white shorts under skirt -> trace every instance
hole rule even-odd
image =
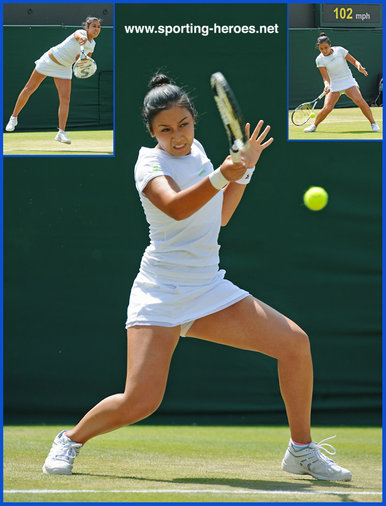
[[[359,86],[357,82],[353,77],[349,77],[349,78],[336,82],[332,81],[330,84],[330,91],[333,92],[343,92],[347,89],[352,87],[355,86],[359,88]]]
[[[154,325],[168,327],[172,327],[184,324],[214,313],[226,308],[248,296],[248,292],[238,287],[224,278],[225,270],[220,270],[215,278],[210,282],[197,285],[172,283],[165,283],[141,272],[136,277],[131,291],[127,314],[126,328],[136,325]]]
[[[55,77],[65,79],[72,79],[72,67],[68,67],[55,63],[49,56],[47,51],[41,57],[41,58],[35,61],[36,66],[35,68],[38,73],[51,77]]]

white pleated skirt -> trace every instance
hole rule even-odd
[[[55,63],[49,56],[47,51],[39,59],[35,61],[36,66],[35,68],[38,73],[51,77],[55,77],[65,79],[72,79],[72,67],[68,67]]]
[[[334,82],[333,80],[330,84],[330,91],[333,92],[343,92],[347,89],[351,87],[355,86],[359,88],[359,86],[356,80],[352,77],[347,77],[349,78],[340,81]]]
[[[127,313],[126,328],[136,325],[154,325],[166,327],[174,327],[214,313],[226,308],[248,296],[248,292],[238,287],[224,278],[225,270],[220,270],[212,281],[201,284],[166,283],[142,272],[137,275],[132,287]]]

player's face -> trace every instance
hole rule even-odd
[[[86,28],[86,30],[89,36],[91,36],[91,38],[95,38],[99,35],[101,28],[100,22],[98,21],[92,21]]]
[[[194,138],[194,119],[189,110],[183,107],[173,106],[171,108],[160,112],[153,118],[151,135],[157,139],[159,148],[174,156],[184,156],[190,154],[192,145]]]
[[[318,47],[320,51],[324,56],[328,56],[332,51],[331,45],[327,43],[322,43],[318,45]]]

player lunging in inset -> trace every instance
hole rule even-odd
[[[359,107],[364,115],[370,121],[372,132],[379,132],[380,128],[374,119],[373,115],[369,106],[362,96],[357,82],[354,78],[348,65],[347,61],[354,65],[363,75],[367,76],[368,74],[365,68],[344,48],[340,46],[332,46],[329,38],[325,33],[321,33],[317,40],[316,45],[320,52],[319,56],[316,59],[316,64],[321,74],[324,84],[324,90],[326,94],[323,107],[316,116],[314,123],[303,130],[306,132],[312,132],[316,131],[317,127],[327,116],[333,109],[341,94],[344,93]]]
[[[312,359],[308,337],[297,324],[226,279],[224,270],[219,270],[219,252],[218,237],[221,227],[228,224],[243,195],[262,152],[272,144],[273,138],[266,140],[270,127],[263,129],[263,121],[259,121],[251,134],[248,122],[245,128],[247,145],[238,162],[229,155],[215,171],[203,147],[195,137],[195,110],[187,94],[163,75],[156,75],[151,82],[151,89],[144,99],[143,115],[150,134],[155,140],[155,148],[141,147],[134,172],[137,190],[150,228],[150,243],[143,255],[139,272],[132,287],[127,314],[127,378],[124,392],[107,397],[88,412],[73,429],[61,431],[56,437],[42,470],[50,474],[71,474],[74,460],[83,444],[93,437],[136,422],[148,416],[158,408],[164,395],[172,355],[181,336],[189,336],[238,348],[259,352],[277,359],[280,385],[290,427],[291,439],[282,463],[282,469],[295,474],[309,474],[323,480],[350,480],[352,474],[319,451],[327,446],[325,442],[312,443],[310,424],[313,377]]]
[[[94,17],[87,17],[82,24],[84,28],[76,31],[59,44],[51,48],[35,61],[36,66],[31,75],[27,83],[19,95],[11,116],[5,129],[9,132],[14,131],[18,123],[18,115],[27,103],[30,97],[38,88],[47,76],[53,77],[58,93],[59,98],[58,123],[59,130],[55,138],[59,142],[70,144],[71,140],[67,136],[65,131],[69,110],[71,88],[72,70],[72,66],[80,55],[80,46],[84,46],[85,53],[89,56],[94,52],[96,42],[93,40],[99,35],[101,27],[101,19]]]

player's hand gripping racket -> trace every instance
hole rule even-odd
[[[76,78],[85,79],[90,77],[95,74],[97,68],[97,64],[93,59],[86,55],[83,44],[80,48],[81,51],[78,60],[74,63],[73,68],[73,72]]]
[[[310,116],[313,111],[317,105],[318,101],[324,97],[326,93],[324,90],[317,98],[310,102],[303,103],[298,106],[292,113],[291,118],[292,123],[297,126],[304,125],[309,120],[311,116]]]
[[[210,81],[214,96],[215,101],[219,111],[227,133],[230,145],[230,153],[233,161],[236,163],[241,161],[241,152],[246,150],[248,140],[245,133],[245,126],[238,103],[230,87],[222,73],[217,72],[211,75]]]

